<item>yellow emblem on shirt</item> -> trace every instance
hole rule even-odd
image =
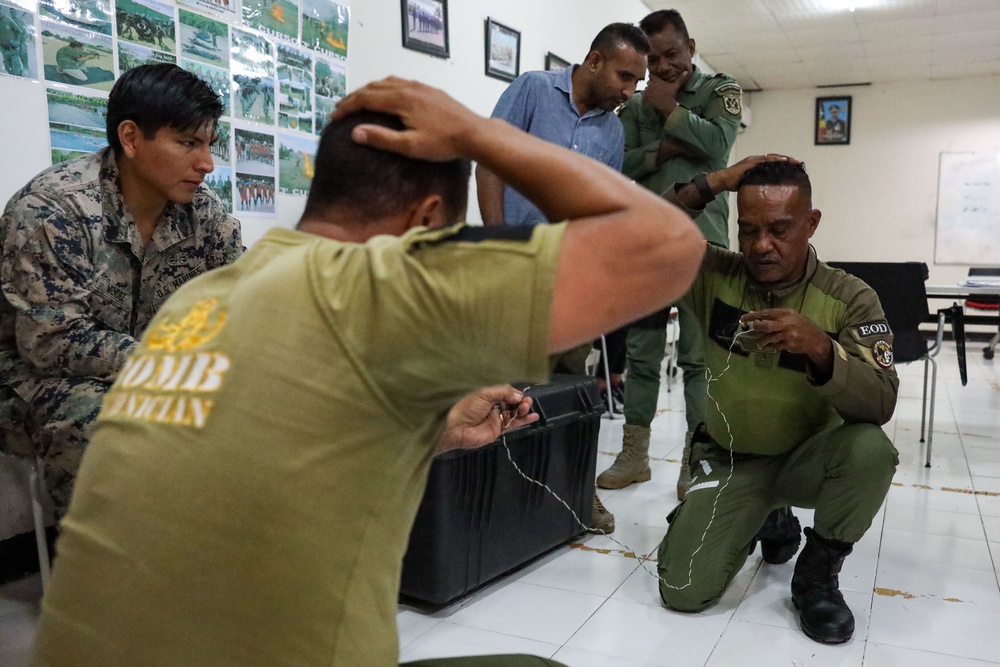
[[[217,299],[211,298],[198,301],[182,319],[174,324],[168,317],[151,332],[146,342],[147,349],[171,352],[191,350],[200,347],[216,336],[224,328],[226,321],[226,313],[215,313],[218,303]]]

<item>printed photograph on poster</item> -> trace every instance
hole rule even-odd
[[[236,173],[236,183],[239,200],[239,207],[236,213],[240,212],[267,215],[273,215],[275,211],[275,181],[274,177],[262,176],[251,174]]]
[[[86,152],[96,152],[107,145],[106,130],[76,126],[50,122],[50,138],[52,148]]]
[[[206,82],[219,97],[224,107],[223,116],[231,116],[231,89],[232,85],[229,70],[188,60],[182,59],[179,65],[184,69],[194,74]]]
[[[165,52],[174,53],[176,42],[173,7],[155,0],[116,0],[116,14],[118,39],[142,45]]]
[[[313,59],[310,52],[279,43],[277,47],[278,73],[278,126],[311,133],[313,120],[311,102],[313,86]]]
[[[403,47],[448,59],[449,53],[447,0],[401,0],[401,5],[403,32]]]
[[[39,10],[42,17],[64,25],[99,33],[110,36],[112,32],[111,21],[111,5],[110,0],[39,0]]]
[[[318,139],[281,134],[278,138],[279,142],[278,154],[279,158],[279,191],[285,194],[304,195],[308,193],[314,173],[314,162],[318,144]]]
[[[44,73],[44,78],[49,81],[84,86],[107,91],[111,91],[114,81],[114,67],[112,47],[112,41],[110,37],[43,21],[41,29]]]
[[[15,4],[0,2],[0,49],[2,56],[0,63],[0,72],[8,75],[34,79],[38,78],[38,67],[36,51],[36,37],[33,13]]]
[[[272,176],[274,172],[274,161],[275,141],[273,135],[236,128],[235,133],[236,170],[241,173],[265,176]]]
[[[337,103],[346,93],[346,62],[339,60],[328,60],[317,57],[315,67],[315,90],[316,96],[315,133],[320,134],[327,123]]]
[[[337,100],[318,97],[316,97],[314,133],[319,136],[329,122],[330,118],[336,107]]]
[[[119,72],[122,73],[139,66],[164,62],[175,64],[176,62],[174,55],[157,51],[147,47],[120,41],[118,46],[119,58]]]
[[[102,97],[91,97],[54,89],[46,89],[49,122],[105,130],[106,126],[107,99]]]
[[[210,146],[210,151],[213,157],[213,161],[217,168],[229,165],[230,157],[231,134],[232,130],[230,122],[219,120],[216,124],[215,132],[216,136],[216,140]]]
[[[232,168],[228,166],[216,166],[214,170],[205,176],[204,184],[218,196],[225,206],[227,213],[233,213],[233,191]]]
[[[231,68],[234,74],[240,74],[251,76],[273,78],[275,73],[273,46],[271,40],[239,29],[234,28],[232,32],[232,63]]]
[[[89,154],[89,152],[70,150],[51,148],[51,161],[53,165],[85,155]]]
[[[236,111],[233,117],[270,124],[274,124],[274,107],[275,95],[273,79],[237,74],[233,75]]]
[[[289,0],[242,0],[242,10],[243,22],[248,26],[276,36],[297,40],[299,19],[297,3]]]
[[[238,18],[238,5],[237,0],[177,0],[177,4],[186,6],[218,16],[228,20],[234,20]]]
[[[180,52],[182,57],[194,59],[207,64],[228,69],[230,56],[228,24],[181,9],[179,9],[179,30]]]
[[[301,41],[303,45],[313,49],[346,57],[348,48],[349,8],[328,0],[302,0],[302,34]]]

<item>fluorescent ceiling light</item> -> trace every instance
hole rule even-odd
[[[850,11],[852,12],[859,8],[862,9],[873,7],[879,4],[879,0],[820,0],[821,5],[828,11],[833,12]]]

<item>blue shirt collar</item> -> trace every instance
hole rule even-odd
[[[581,65],[573,64],[565,69],[556,76],[554,80],[553,86],[567,95],[567,102],[577,116],[582,118],[586,118],[603,114],[607,112],[599,108],[591,109],[581,116],[577,107],[573,100],[572,87],[572,72]]]

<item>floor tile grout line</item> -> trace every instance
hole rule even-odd
[[[972,467],[968,457],[965,444],[965,437],[960,428],[958,428],[958,436],[967,468],[969,471],[970,482],[976,502],[979,518],[987,548],[993,567],[994,580],[996,583],[997,591],[1000,592],[1000,579],[997,572],[997,560],[990,545],[989,536],[987,532],[979,496],[975,491],[977,491],[975,477],[972,472]],[[953,416],[957,426],[958,422],[958,416],[956,412],[951,390],[945,383],[946,393]]]

